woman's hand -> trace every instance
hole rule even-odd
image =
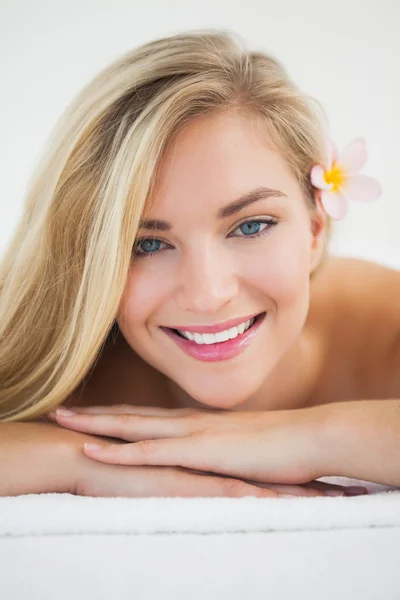
[[[187,470],[238,477],[243,481],[267,485],[271,490],[275,485],[307,483],[320,490],[333,488],[327,484],[312,481],[327,474],[318,467],[323,448],[320,430],[323,422],[323,414],[314,407],[309,409],[264,412],[252,411],[245,412],[183,409],[167,409],[126,405],[75,408],[77,415],[70,417],[52,414],[58,423],[64,427],[94,434],[104,435],[135,443],[108,444],[99,451],[84,448],[85,455],[96,461],[120,466],[135,465],[183,467]]]
[[[246,496],[269,497],[279,498],[279,485],[275,489],[215,475],[196,474],[179,467],[160,467],[111,465],[93,461],[82,453],[82,447],[85,442],[109,444],[117,442],[106,437],[90,435],[60,427],[43,419],[32,422],[0,423],[0,438],[4,444],[6,460],[0,461],[0,496],[17,496],[22,494],[57,493],[68,493],[81,496],[110,497],[197,497],[212,496],[237,497]]]
[[[67,493],[84,496],[121,497],[135,497],[174,496],[185,497],[220,496],[230,497],[253,496],[278,498],[280,490],[297,495],[323,495],[323,491],[303,490],[288,486],[264,486],[260,484],[253,484],[212,474],[196,474],[179,467],[127,466],[111,465],[93,461],[82,453],[82,447],[85,442],[117,443],[105,437],[91,435],[60,427],[56,424],[39,420],[34,422],[0,423],[0,437],[4,460],[0,461],[0,496],[16,496],[28,494],[53,493]]]
[[[109,497],[242,497],[253,496],[263,498],[276,498],[288,496],[304,496],[345,495],[344,488],[320,482],[313,482],[304,486],[269,484],[265,484],[220,476],[178,467],[136,466],[114,465],[90,461],[81,453],[81,458],[91,463],[79,471],[74,491],[69,492],[82,496]]]

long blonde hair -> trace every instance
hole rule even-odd
[[[201,115],[219,113],[229,110],[241,111],[254,122],[267,126],[276,144],[299,183],[310,211],[315,210],[315,202],[309,176],[311,167],[323,159],[322,118],[327,119],[319,102],[299,90],[277,59],[262,52],[249,52],[238,35],[222,29],[190,31],[149,42],[128,52],[99,73],[79,94],[69,106],[57,124],[29,186],[22,216],[0,265],[0,422],[34,420],[63,402],[80,384],[98,359],[104,345],[112,332],[126,280],[140,220],[147,211],[159,166],[168,145],[183,127]],[[328,218],[324,254],[320,265],[325,261],[331,226]]]

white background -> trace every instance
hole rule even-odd
[[[78,92],[99,71],[125,51],[155,38],[199,27],[222,27],[240,34],[250,48],[270,52],[279,59],[299,86],[319,99],[327,110],[332,137],[340,150],[356,136],[366,138],[369,158],[362,172],[377,178],[383,186],[383,196],[371,204],[350,203],[350,210],[344,221],[336,222],[331,248],[333,254],[362,257],[400,269],[400,198],[398,187],[400,124],[400,2],[396,0],[240,0],[149,0],[145,3],[128,0],[0,0],[1,93],[0,98],[0,174],[1,178],[0,223],[0,255],[9,241],[22,210],[26,187],[56,120]]]

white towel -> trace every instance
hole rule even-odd
[[[117,534],[257,532],[274,531],[320,530],[379,527],[400,527],[400,489],[348,478],[324,477],[318,481],[344,485],[362,485],[368,488],[370,495],[350,497],[299,497],[291,499],[246,497],[240,498],[213,497],[209,498],[181,498],[177,497],[125,498],[80,497],[65,493],[33,494],[0,498],[0,536],[10,536],[113,533]]]

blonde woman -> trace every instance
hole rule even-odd
[[[196,30],[152,41],[127,53],[92,80],[66,111],[56,129],[30,187],[22,217],[1,264],[0,313],[0,491],[3,496],[53,491],[95,496],[258,496],[343,494],[346,489],[315,480],[329,475],[341,476],[400,486],[400,273],[364,260],[329,257],[328,248],[332,218],[342,218],[347,210],[344,175],[335,146],[327,140],[326,119],[319,103],[299,90],[276,58],[246,49],[238,36],[224,30]],[[363,140],[357,139],[346,149],[341,162],[357,171],[365,161]],[[379,196],[379,186],[371,177],[354,175],[352,191],[362,186],[367,201]],[[54,415],[58,407],[76,410],[76,415]],[[101,450],[90,447],[100,441]]]

